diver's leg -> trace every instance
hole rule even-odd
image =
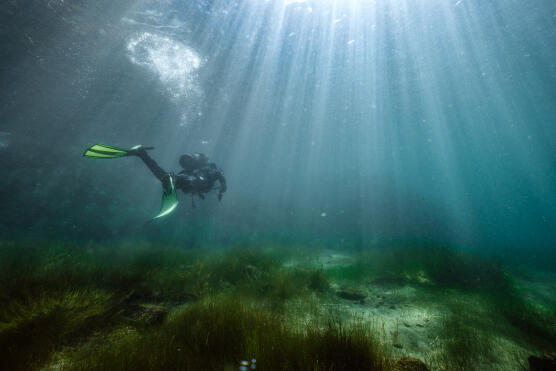
[[[138,150],[137,152],[132,154],[137,156],[141,159],[154,175],[154,176],[162,182],[163,182],[163,179],[169,175],[169,173],[162,169],[156,162],[156,161],[149,156],[146,150]]]

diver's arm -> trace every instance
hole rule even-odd
[[[221,171],[217,171],[216,175],[220,185],[218,196],[219,201],[221,201],[223,194],[227,189],[226,180],[224,176]]]
[[[181,189],[184,193],[191,193],[193,190],[195,186],[195,178],[190,175],[183,172],[178,173],[180,174],[175,175],[176,187],[177,188]]]
[[[151,171],[154,175],[155,177],[161,181],[163,180],[164,176],[166,176],[168,173],[157,164],[156,161],[149,156],[146,150],[142,149],[138,150],[134,153],[130,153],[131,155],[135,155],[139,157]]]

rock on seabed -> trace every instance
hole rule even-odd
[[[365,299],[368,296],[360,290],[354,288],[349,286],[346,286],[341,288],[336,291],[336,295],[344,299],[356,301],[360,301]]]
[[[420,360],[415,358],[407,357],[395,359],[394,369],[398,371],[429,371],[428,367]]]
[[[556,351],[551,353],[546,353],[541,356],[535,356],[533,355],[529,356],[528,360],[530,368],[530,371],[547,371],[556,370]]]

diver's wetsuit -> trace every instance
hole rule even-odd
[[[167,172],[158,165],[155,160],[151,158],[145,150],[141,150],[133,153],[142,159],[142,160],[151,171],[165,186],[169,175],[173,179],[175,188],[180,189],[185,193],[193,195],[197,195],[204,200],[204,194],[214,189],[215,183],[218,180],[220,184],[218,198],[221,199],[224,192],[226,192],[226,180],[222,173],[214,163],[209,163],[203,166],[188,170],[183,170],[177,174]]]

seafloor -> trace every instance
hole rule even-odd
[[[517,266],[438,244],[403,242],[361,249],[331,250],[262,242],[223,248],[192,249],[143,243],[83,244],[36,241],[2,242],[0,248],[0,344],[2,369],[17,370],[235,370],[242,368],[262,370],[509,370],[540,369],[538,364],[553,365],[556,340],[556,276],[552,273]]]

